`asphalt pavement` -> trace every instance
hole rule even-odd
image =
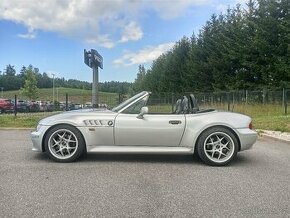
[[[205,165],[199,160],[189,155],[165,155],[91,154],[77,162],[65,164],[56,163],[48,159],[46,155],[31,151],[31,143],[28,130],[0,130],[0,217],[71,217],[193,217],[290,217],[290,144],[263,138],[258,141],[251,150],[239,153],[235,161],[227,167],[212,167]]]

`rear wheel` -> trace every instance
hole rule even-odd
[[[80,132],[74,127],[67,125],[60,125],[51,129],[46,136],[45,141],[45,150],[49,157],[54,160],[58,162],[71,162],[75,160],[81,156],[85,151],[85,143],[83,138]]]
[[[197,147],[198,154],[202,161],[209,165],[218,166],[222,166],[226,165],[234,159],[237,153],[238,149],[238,142],[236,136],[229,130],[223,127],[214,127],[209,129],[202,133],[198,140]]]

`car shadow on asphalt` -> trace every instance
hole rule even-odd
[[[48,162],[52,162],[52,160],[50,160],[48,156],[44,153],[40,152],[35,153],[31,154],[34,156],[32,158],[35,160],[43,161]]]
[[[251,158],[251,157],[241,153],[238,153],[235,159],[233,159],[231,163],[230,162],[229,166],[242,167],[248,166],[252,166],[256,165],[257,161],[256,163],[255,159]]]
[[[147,163],[145,162],[152,163],[167,163],[188,164],[205,165],[200,158],[196,155],[188,154],[190,155],[174,154],[125,154],[127,153],[121,154],[105,154],[89,153],[80,158],[80,162],[142,162]],[[238,153],[234,160],[227,166],[240,166],[253,165],[255,164],[255,160],[251,158],[246,154],[242,153]]]
[[[135,163],[167,163],[182,164],[205,165],[200,158],[195,155],[165,154],[105,154],[89,153],[84,155],[78,159],[75,163],[79,163],[106,162]],[[237,154],[237,156],[228,166],[240,166],[253,165],[255,161],[244,155]],[[54,161],[49,159],[48,155],[41,153],[34,155],[34,159],[41,161],[55,163]]]
[[[193,155],[183,155],[153,154],[96,154],[90,153],[83,157],[82,157],[80,161],[85,162],[129,162],[136,163],[134,162],[143,163],[169,163],[186,164],[190,163],[191,164],[202,164],[201,160]]]
[[[193,155],[182,155],[150,154],[105,154],[89,153],[87,154],[82,156],[74,162],[76,163],[81,162],[81,163],[96,162],[142,162],[147,163],[145,162],[156,163],[191,163],[202,164],[201,160]],[[33,159],[35,160],[55,163],[54,161],[49,158],[46,154],[42,153],[38,153],[33,155]]]

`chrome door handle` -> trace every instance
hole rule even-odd
[[[173,125],[177,125],[183,123],[179,120],[170,120],[169,123]]]

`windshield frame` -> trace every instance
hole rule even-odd
[[[146,96],[147,95],[149,95],[149,92],[145,91],[144,91],[142,92],[141,92],[137,94],[123,102],[118,105],[111,110],[111,111],[115,112],[119,112],[118,113],[123,111],[124,110],[128,107],[135,103],[135,102],[140,101],[138,100]]]

